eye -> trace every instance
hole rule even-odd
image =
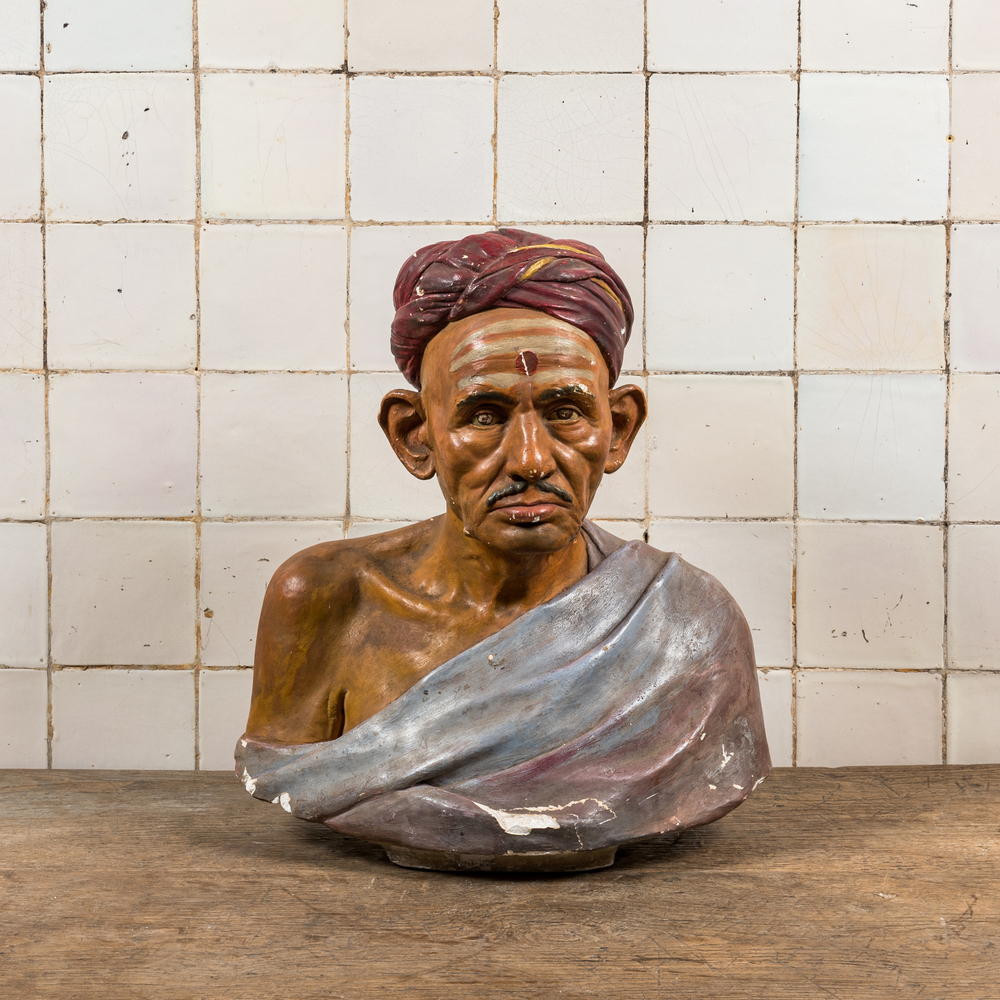
[[[573,406],[560,406],[549,413],[549,419],[559,421],[569,421],[575,419],[579,414],[579,410]]]
[[[471,422],[474,426],[485,427],[495,425],[502,422],[498,414],[489,410],[479,410],[471,417]]]

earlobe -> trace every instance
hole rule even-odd
[[[612,390],[609,395],[613,425],[612,437],[604,472],[610,474],[616,471],[622,466],[647,415],[647,401],[642,389],[635,385],[625,385]]]
[[[398,389],[390,392],[383,398],[378,415],[379,423],[396,455],[409,472],[418,479],[425,480],[432,478],[435,474],[434,454],[428,443],[426,416],[419,393],[411,390]]]

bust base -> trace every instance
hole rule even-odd
[[[567,852],[530,852],[495,855],[465,854],[411,849],[395,845],[382,844],[390,861],[402,867],[444,871],[527,872],[541,873],[586,871],[609,867],[614,863],[617,846],[598,850]]]

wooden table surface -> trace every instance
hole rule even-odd
[[[686,833],[672,846],[654,842],[620,850],[615,867],[594,873],[552,876],[443,874],[396,868],[379,848],[344,838],[249,797],[233,776],[190,772],[0,771],[0,998],[225,998],[231,1000],[404,997],[488,1000],[492,998],[843,998],[1000,999],[1000,765],[973,766],[779,770],[744,805],[715,825]]]

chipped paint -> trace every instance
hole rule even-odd
[[[252,795],[256,790],[256,781],[248,772],[246,768],[244,768],[241,781],[243,781],[246,791]]]
[[[551,813],[565,811],[575,806],[593,802],[611,814],[608,821],[616,817],[614,810],[604,802],[595,798],[585,798],[558,805],[530,806],[515,810],[497,810],[478,802],[473,802],[476,806],[493,817],[506,833],[516,836],[526,836],[534,829],[560,829],[560,823]]]

